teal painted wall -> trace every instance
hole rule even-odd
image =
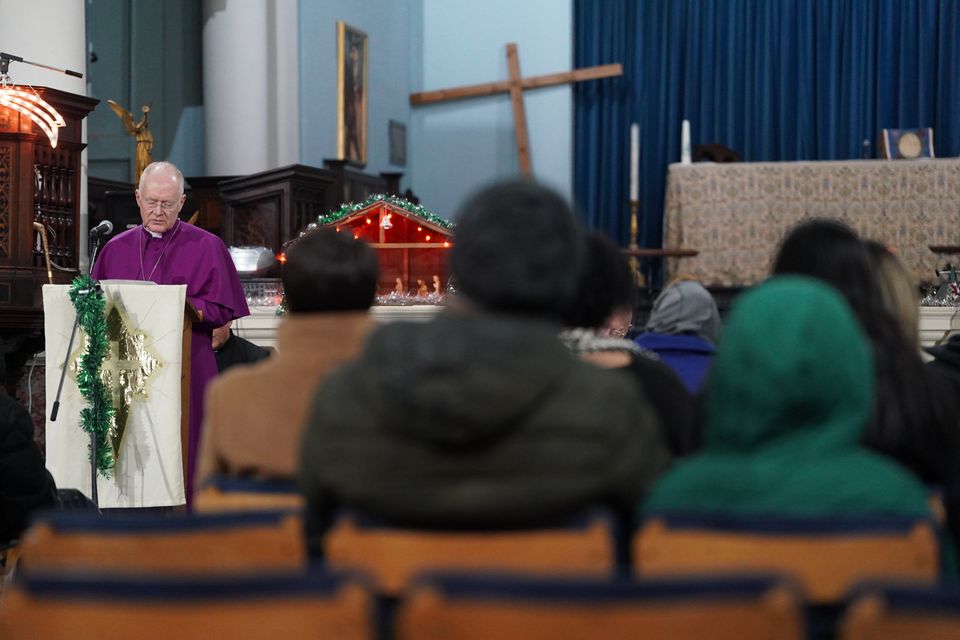
[[[86,19],[88,53],[87,78],[88,94],[102,101],[88,119],[89,176],[130,182],[134,174],[134,140],[125,133],[121,122],[105,102],[110,98],[126,108],[139,120],[142,104],[151,105],[150,128],[154,135],[153,159],[170,159],[188,175],[204,175],[204,142],[201,63],[201,4],[195,0],[165,0],[161,3],[130,0],[88,0]]]
[[[530,76],[570,70],[573,57],[572,28],[572,0],[487,0],[481,4],[470,0],[411,0],[412,38],[411,45],[412,91],[426,91],[507,79],[506,43],[517,42],[522,76]],[[410,138],[411,144],[409,182],[426,208],[451,218],[457,205],[473,190],[495,179],[517,176],[518,167],[511,102],[506,94],[417,107],[412,110]],[[570,197],[572,180],[572,92],[568,85],[524,92],[534,176]]]
[[[505,44],[518,43],[522,75],[540,75],[572,68],[572,0],[488,0],[482,4],[466,0],[279,0],[299,3],[299,162],[317,167],[336,155],[336,21],[341,20],[369,35],[367,172],[404,171],[403,188],[411,187],[428,209],[450,218],[468,193],[495,179],[518,175],[512,110],[506,94],[410,109],[409,93],[507,79]],[[151,104],[156,159],[169,158],[183,168],[186,175],[204,175],[204,118],[201,68],[202,10],[196,0],[166,0],[162,3],[127,0],[87,0],[87,44],[98,60],[88,65],[89,94],[102,100],[112,98],[138,114],[141,104]],[[525,99],[534,173],[538,178],[570,196],[572,177],[572,92],[568,85],[526,92]],[[103,102],[89,118],[90,176],[130,181],[133,174],[133,140],[123,133],[121,123]],[[389,163],[389,120],[406,125],[406,166]]]

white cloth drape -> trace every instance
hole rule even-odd
[[[145,333],[147,346],[161,363],[146,382],[147,398],[133,400],[114,475],[108,479],[98,476],[98,499],[101,508],[175,506],[185,502],[181,446],[181,363],[182,333],[186,285],[163,286],[139,282],[102,281],[108,314],[112,305],[120,305],[130,329]],[[60,408],[56,423],[49,420],[75,316],[67,285],[44,285],[43,290],[46,345],[46,446],[47,466],[60,488],[75,488],[90,496],[89,436],[79,427],[80,411],[85,405],[73,374],[68,372],[60,399]],[[73,354],[77,354],[84,345],[78,333],[73,346]]]

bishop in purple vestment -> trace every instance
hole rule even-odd
[[[187,284],[186,298],[200,313],[201,321],[193,324],[192,330],[189,432],[187,457],[188,463],[186,491],[189,498],[193,482],[193,473],[203,417],[204,392],[208,383],[218,372],[211,344],[212,330],[236,318],[250,315],[239,277],[225,245],[217,236],[180,220],[178,215],[185,201],[183,175],[172,163],[155,161],[143,171],[136,197],[143,224],[119,234],[104,246],[97,257],[91,274],[94,279],[118,279],[150,281],[165,285]]]

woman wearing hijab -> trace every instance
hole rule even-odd
[[[705,443],[700,453],[680,462],[655,485],[643,508],[648,511],[688,511],[776,515],[891,515],[929,517],[926,488],[914,475],[890,458],[867,449],[860,441],[874,408],[875,381],[870,345],[844,299],[828,285],[802,276],[780,276],[742,294],[727,323],[708,384],[706,403]]]
[[[635,338],[635,342],[642,348],[658,354],[662,362],[674,370],[691,394],[700,393],[709,372],[720,330],[720,320],[717,306],[712,296],[699,282],[683,280],[675,282],[662,291],[655,301],[644,332]]]

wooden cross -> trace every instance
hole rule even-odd
[[[528,176],[532,175],[532,169],[523,96],[523,90],[591,80],[622,75],[622,66],[618,63],[583,68],[572,71],[525,78],[521,77],[516,43],[506,44],[509,75],[509,80],[410,94],[410,104],[417,105],[504,93],[510,93],[515,124],[515,134],[521,175]]]

